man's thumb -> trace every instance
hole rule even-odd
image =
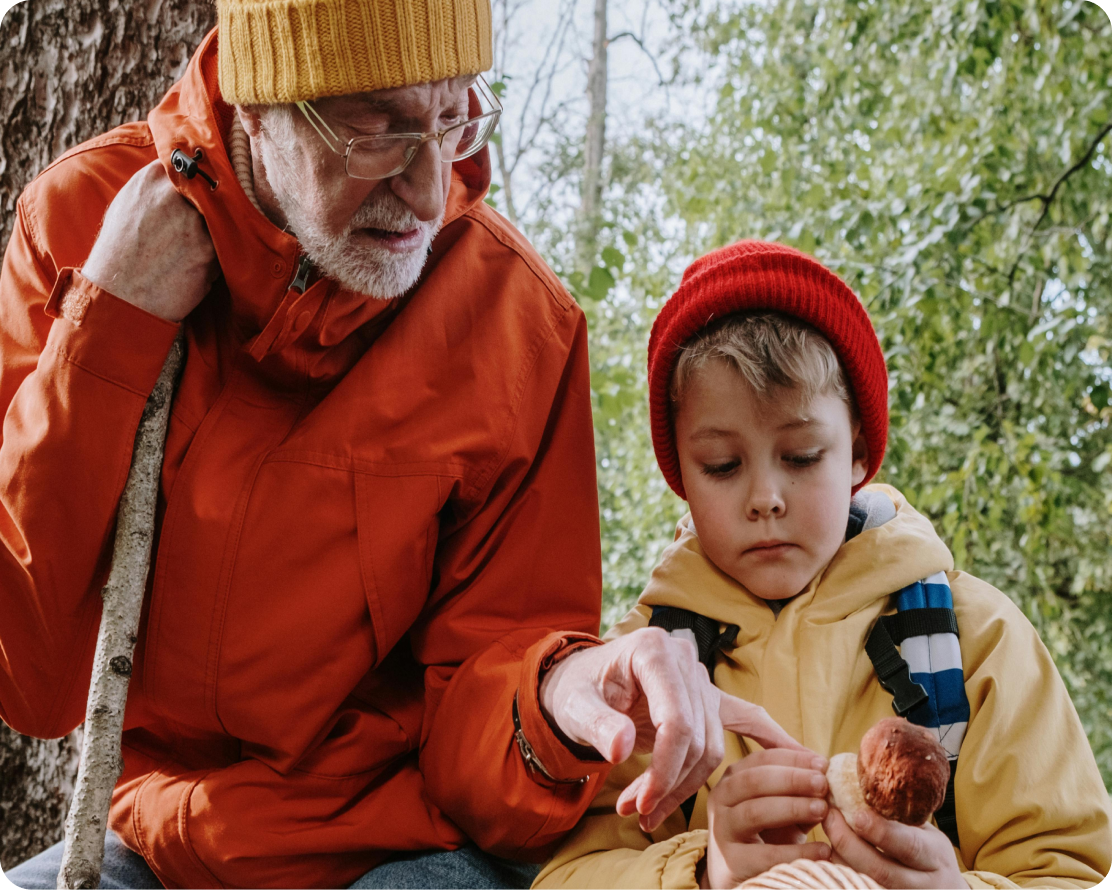
[[[782,748],[805,751],[805,747],[797,742],[774,720],[767,713],[764,708],[719,691],[720,696],[719,715],[724,729],[746,736],[756,741],[765,748]]]
[[[636,729],[632,720],[627,716],[611,708],[600,700],[593,703],[593,713],[583,722],[584,726],[582,733],[586,743],[592,746],[611,764],[617,764],[626,760],[633,752],[636,741]]]

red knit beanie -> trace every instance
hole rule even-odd
[[[884,455],[888,431],[887,372],[885,360],[870,319],[855,294],[839,277],[811,257],[781,244],[749,240],[726,246],[701,257],[688,267],[677,291],[662,308],[653,325],[649,343],[648,368],[651,427],[657,462],[670,487],[686,500],[676,446],[670,391],[673,373],[681,346],[712,322],[737,312],[770,311],[782,313],[812,325],[828,339],[842,365],[855,400],[868,449],[867,475],[854,492],[876,475]]]

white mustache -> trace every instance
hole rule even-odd
[[[389,194],[383,194],[370,203],[361,206],[354,215],[346,228],[348,234],[358,229],[373,228],[386,231],[403,232],[427,228],[432,224],[423,222],[399,199]]]

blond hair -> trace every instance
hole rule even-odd
[[[820,395],[830,394],[846,402],[854,419],[859,414],[843,368],[830,342],[815,328],[791,316],[773,312],[730,314],[704,328],[682,346],[676,361],[670,393],[673,403],[679,403],[692,378],[712,361],[722,361],[736,371],[759,399],[765,401],[784,391],[794,392],[805,403]]]

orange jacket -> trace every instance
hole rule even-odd
[[[292,288],[299,246],[256,211],[236,181],[224,145],[233,111],[217,95],[215,31],[148,121],[122,126],[65,154],[24,191],[0,279],[0,540],[0,716],[19,732],[44,737],[65,735],[83,720],[115,517],[142,408],[178,328],[90,284],[79,275],[108,203],[136,170],[158,157],[181,194],[204,215],[224,277],[184,324],[188,359],[173,407],[162,480],[156,553],[140,628],[125,723],[124,772],[114,798],[110,824],[168,886],[336,886],[348,883],[396,851],[458,847],[467,837],[497,854],[538,858],[575,823],[597,791],[601,764],[580,762],[554,737],[537,703],[538,670],[558,652],[593,641],[599,622],[601,574],[586,336],[582,312],[522,237],[483,202],[490,171],[486,152],[455,167],[445,225],[409,301],[372,301],[321,279],[302,293]],[[556,777],[594,776],[584,784],[543,783],[523,762],[514,739],[510,704],[518,689],[523,729]],[[219,183],[183,179],[168,163],[173,148],[203,152],[202,168]]]

